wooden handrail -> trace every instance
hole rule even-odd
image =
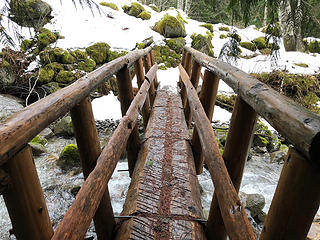
[[[148,48],[131,52],[124,56],[116,59],[111,62],[106,64],[94,71],[81,78],[72,84],[48,96],[25,108],[13,116],[0,126],[0,166],[13,156],[27,144],[30,140],[51,123],[62,116],[74,106],[90,94],[90,92],[125,66],[133,64],[137,60],[151,51],[151,47]]]
[[[196,128],[199,135],[202,148],[205,158],[205,162],[209,170],[216,191],[221,212],[227,232],[231,239],[255,239],[254,234],[243,206],[233,185],[223,160],[210,122],[207,117],[199,99],[197,93],[189,79],[188,75],[181,65],[179,66],[180,76],[184,84],[187,94],[192,116],[195,122]]]
[[[139,113],[143,106],[151,84],[153,83],[157,69],[157,65],[154,65],[149,71],[146,76],[146,80],[141,87],[138,93],[132,102],[126,114],[122,119],[119,125],[110,139],[107,145],[103,150],[97,161],[97,165],[83,184],[77,195],[76,199],[69,208],[65,216],[60,223],[57,228],[52,239],[83,239],[93,217],[98,207],[101,198],[106,189],[108,182],[125,147],[128,139],[137,121]]]
[[[248,74],[226,63],[208,56],[200,52],[189,47],[184,47],[185,51],[191,53],[197,62],[209,70],[218,74],[220,78],[224,81],[246,102],[260,115],[264,117],[275,129],[298,149],[310,162],[319,167],[320,165],[320,116],[313,113],[281,94],[256,79]]]

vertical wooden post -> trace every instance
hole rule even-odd
[[[194,61],[192,69],[192,72],[190,80],[193,85],[195,89],[197,89],[201,72],[201,65],[195,61]],[[192,120],[192,119],[190,111],[190,107],[189,106],[188,101],[186,101],[186,105],[184,105],[184,108],[186,120],[187,125],[189,128]]]
[[[217,74],[211,72],[206,70],[204,76],[204,78],[200,94],[200,100],[207,116],[210,122],[211,122],[217,93],[219,81]],[[195,127],[193,133],[192,142],[192,146],[195,163],[196,170],[197,174],[201,174],[202,172],[204,160],[201,146],[199,137],[196,126]]]
[[[133,94],[132,87],[132,83],[130,79],[129,71],[128,67],[125,67],[116,74],[117,78],[119,95],[121,106],[122,117],[123,116],[124,116],[130,105],[134,97]],[[138,128],[137,124],[133,130],[128,140],[126,150],[127,148],[127,153],[129,172],[130,177],[131,177],[135,166],[135,163],[137,159],[138,153],[140,146]]]
[[[227,137],[225,148],[223,153],[223,157],[231,179],[236,190],[238,193],[240,186],[244,168],[251,142],[257,115],[253,108],[250,106],[238,96],[235,103],[231,119],[229,131]],[[206,230],[208,239],[215,239],[224,240],[227,236],[225,228],[218,203],[216,192],[212,199],[208,221]]]
[[[319,207],[320,199],[320,189],[319,185],[320,181],[320,172],[318,167],[310,165],[308,161],[293,148],[290,147],[287,158],[284,164],[276,190],[267,216],[261,233],[260,240],[284,240],[288,239],[292,240],[305,239],[314,217]]]
[[[181,64],[185,69],[185,64],[187,51],[185,50],[183,50],[181,62]]]
[[[187,52],[186,54],[185,61],[185,67],[184,67],[189,77],[190,77],[192,66],[192,56],[191,54]],[[184,106],[186,106],[187,103],[187,99],[186,92],[184,84],[181,84],[180,86],[181,90],[181,94],[182,104]]]
[[[141,57],[140,59],[136,61],[135,65],[137,72],[137,81],[139,90],[145,79],[143,67],[143,61]],[[150,114],[150,102],[149,95],[147,95],[144,105],[142,109],[142,113],[143,119],[144,128],[146,129],[148,122]]]
[[[154,83],[153,81],[152,84],[151,83],[149,91],[150,106],[152,109],[153,105],[156,95]],[[151,63],[151,59],[150,54],[147,54],[145,57],[145,71],[146,75],[147,73],[151,68],[152,67]]]
[[[94,118],[93,115],[91,102],[90,97],[87,97],[74,107],[71,111],[73,126],[75,133],[81,161],[83,170],[84,178],[86,179],[96,165],[96,162],[101,152],[100,144]],[[112,239],[115,225],[115,221],[108,190],[108,186],[100,202],[100,204],[95,214],[94,219],[95,228],[97,233],[98,239]]]
[[[150,52],[151,61],[152,67],[155,63],[154,51],[152,49]],[[155,88],[157,91],[159,84],[157,77],[156,75],[154,81]]]
[[[10,184],[7,190],[3,195],[9,214],[12,223],[14,235],[15,235],[17,239],[35,239],[42,240],[51,239],[53,232],[52,226],[39,180],[33,158],[31,149],[28,145],[18,153],[4,165],[4,166],[10,177]]]

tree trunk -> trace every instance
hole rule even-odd
[[[303,52],[305,49],[302,39],[301,27],[302,23],[302,13],[301,4],[301,0],[298,0],[297,3],[296,13],[295,16],[296,16],[295,23],[296,30],[295,34],[296,48],[297,51]]]
[[[263,25],[263,26],[267,26],[268,12],[268,0],[265,0],[264,16]]]
[[[191,4],[191,0],[185,0],[184,11],[187,15],[188,14],[190,9]]]
[[[179,9],[183,10],[183,0],[178,0],[177,3],[177,9]]]
[[[291,11],[290,1],[288,0],[281,0],[279,4],[279,17],[282,34],[284,44],[286,52],[287,51],[295,51],[296,49],[295,39],[294,35],[293,26],[289,21],[289,19]]]

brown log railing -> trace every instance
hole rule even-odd
[[[148,95],[153,98],[155,94],[154,80],[156,77],[157,65],[150,66],[153,61],[150,47],[142,50],[137,50],[104,65],[93,72],[81,78],[72,84],[23,109],[5,122],[0,127],[0,192],[3,196],[13,225],[13,231],[18,239],[83,239],[92,219],[94,220],[96,231],[99,239],[112,239],[115,223],[107,185],[123,150],[126,145],[131,157],[128,161],[130,174],[133,170],[139,146],[137,135],[136,124],[139,113],[143,108],[143,122],[148,121],[150,103]],[[51,123],[63,115],[70,110],[80,155],[85,181],[75,200],[54,233],[52,227],[30,148],[27,143]],[[123,118],[105,148],[101,151],[96,127],[93,116],[89,93],[115,74],[117,74],[121,107]],[[137,95],[133,99],[131,79],[128,68],[135,64],[140,88]],[[148,69],[144,75],[142,61],[146,56]]]
[[[215,192],[212,200],[211,207],[206,229],[208,239],[226,239],[227,234],[232,239],[253,239],[252,230],[247,223],[247,218],[237,195],[239,190],[243,172],[253,132],[257,114],[263,117],[294,146],[290,149],[280,177],[278,185],[261,233],[260,239],[264,240],[281,239],[305,239],[314,217],[319,207],[320,199],[320,189],[318,185],[320,178],[320,116],[312,113],[244,72],[228,64],[208,56],[189,47],[185,47],[180,68],[180,83],[182,99],[185,107],[191,109],[185,109],[187,123],[190,123],[190,111],[195,124],[194,137],[192,142],[194,154],[198,156],[195,162],[197,172],[201,173],[203,165],[202,155],[210,173],[215,187]],[[215,84],[217,76],[229,85],[238,95],[233,112],[224,152],[221,157],[211,124],[214,101],[206,97],[206,102],[200,101],[195,90],[199,80],[199,65],[211,73],[211,85]],[[216,88],[211,87],[211,97],[208,92],[208,73],[206,71],[200,95],[207,95],[214,100],[216,94]],[[190,72],[192,59],[194,64],[192,68],[196,73]],[[235,233],[240,231],[242,235]]]

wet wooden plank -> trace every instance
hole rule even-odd
[[[143,144],[140,151],[122,214],[126,216],[130,215],[135,217],[122,223],[117,234],[117,239],[205,239],[202,226],[193,219],[203,219],[203,213],[200,198],[199,185],[195,170],[194,162],[191,148],[188,139],[187,128],[184,117],[181,100],[178,95],[169,92],[159,91],[155,102],[154,109],[150,117],[146,135],[147,139]]]

